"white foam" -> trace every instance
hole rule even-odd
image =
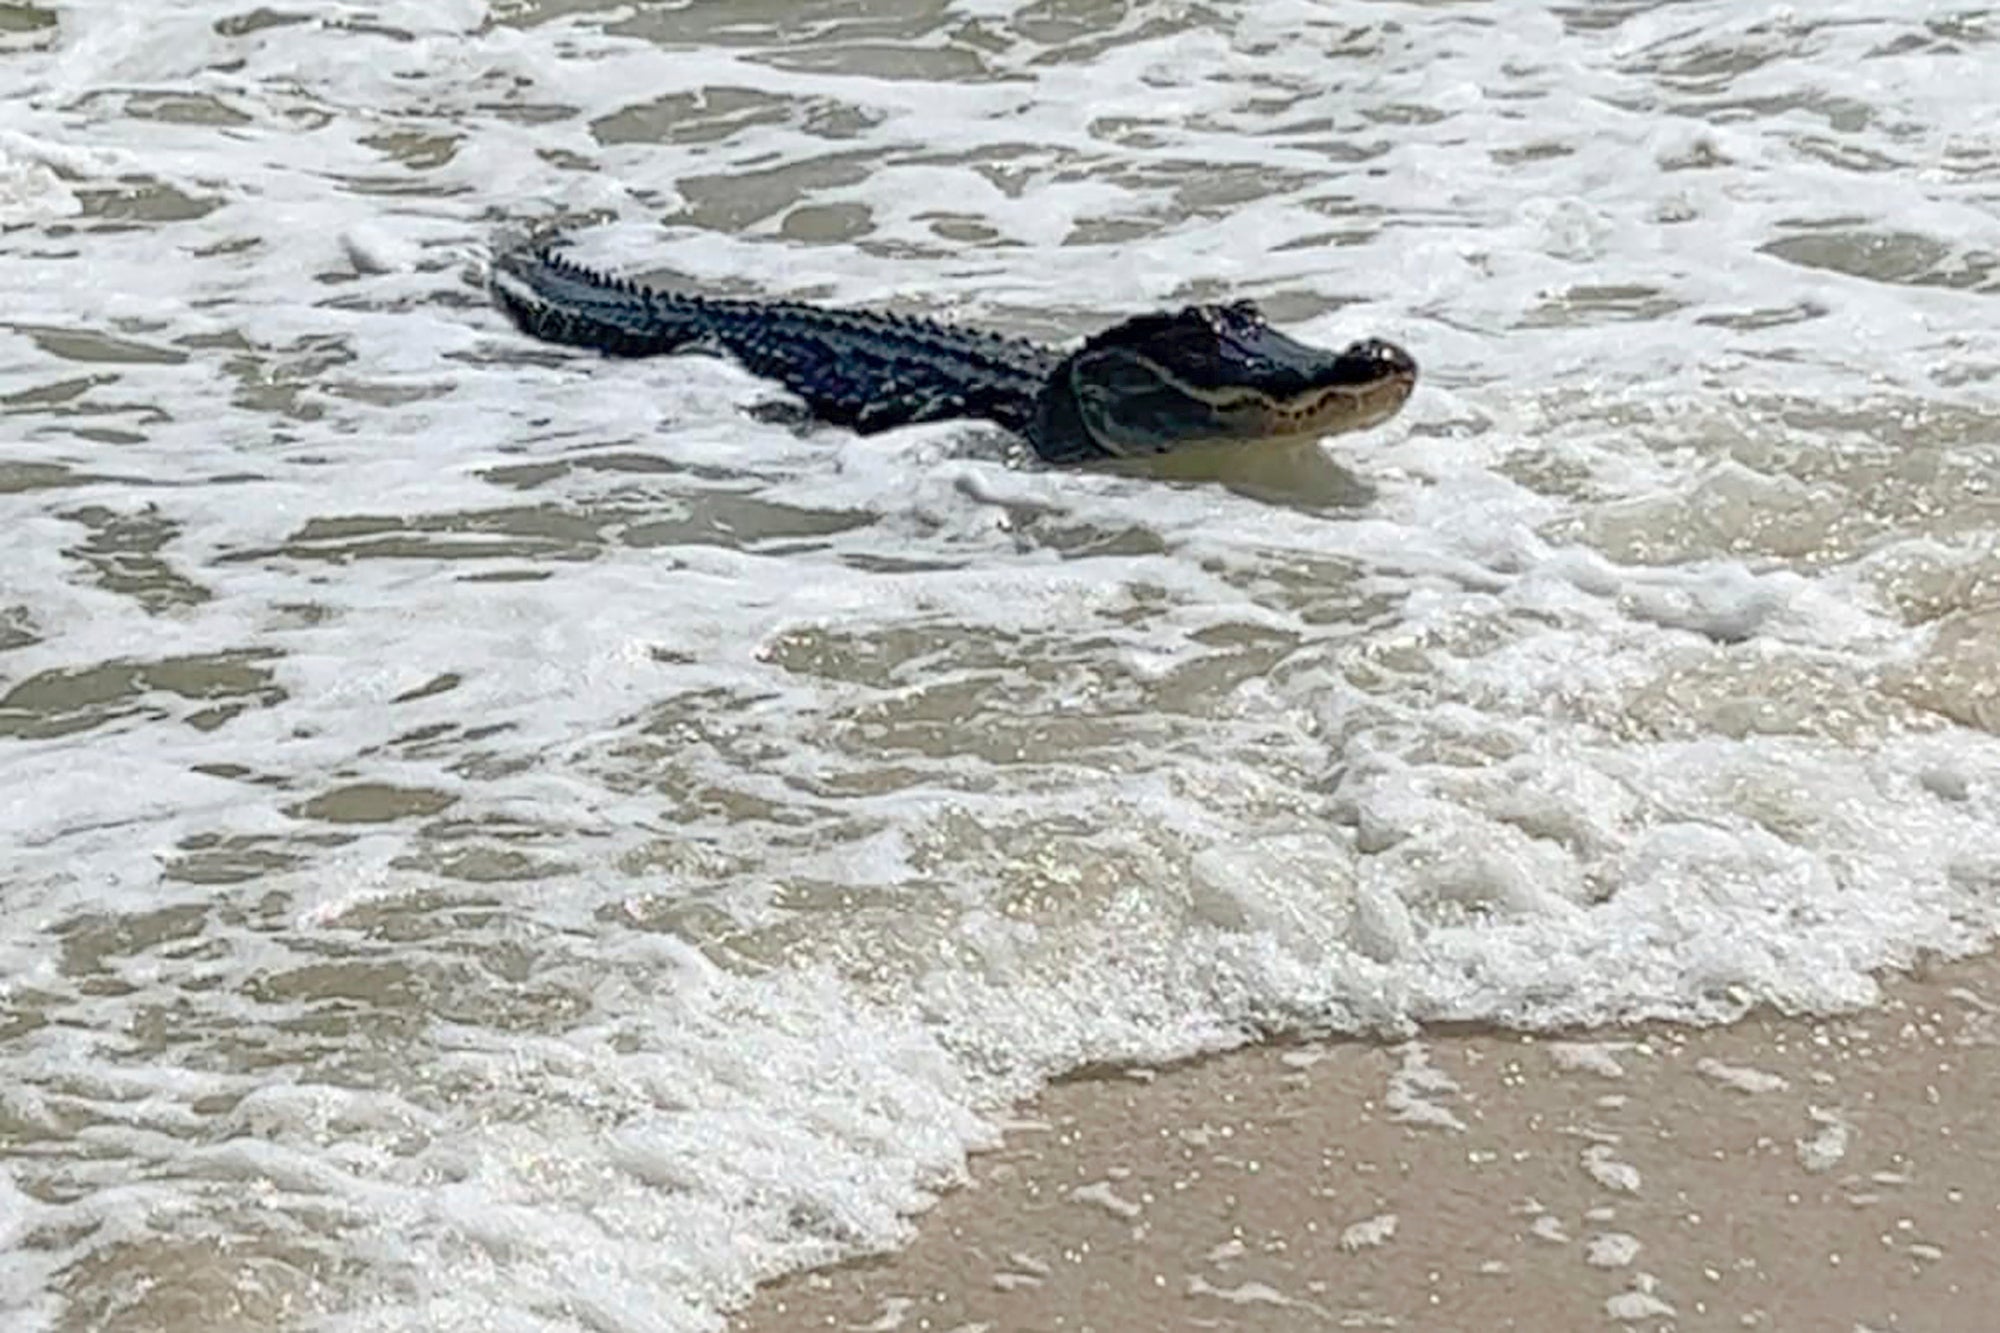
[[[1393,1213],[1381,1213],[1351,1224],[1344,1228],[1339,1239],[1340,1249],[1350,1253],[1386,1245],[1394,1236],[1398,1226],[1398,1216]]]
[[[1819,1127],[1811,1137],[1795,1141],[1797,1160],[1806,1171],[1823,1174],[1844,1160],[1853,1136],[1853,1127],[1849,1120],[1839,1112],[1808,1108],[1808,1117]]]
[[[305,2],[253,24],[234,0],[89,0],[7,54],[14,92],[0,108],[0,384],[11,442],[0,475],[0,780],[0,995],[41,1020],[0,1054],[6,1111],[43,1137],[7,1168],[73,1202],[35,1207],[0,1267],[8,1326],[73,1318],[55,1272],[180,1273],[158,1295],[230,1289],[258,1249],[330,1327],[518,1328],[706,1329],[762,1275],[892,1243],[1015,1099],[1084,1062],[1166,1060],[1273,1030],[1408,1034],[1426,1020],[1553,1028],[1868,1003],[1876,968],[1989,944],[2000,744],[1888,681],[1925,667],[1932,616],[1971,606],[1976,577],[1895,598],[1892,562],[1924,553],[1973,571],[1984,537],[1976,453],[2000,410],[1973,272],[2000,247],[1988,156],[1965,133],[1997,110],[1981,53],[1881,55],[1922,22],[1879,0],[1832,0],[1809,35],[1716,0],[1589,25],[1529,4],[1496,25],[1453,10],[1243,4],[1182,30],[1135,13],[1066,39],[1017,4],[954,0],[898,38],[697,6],[619,11]],[[895,305],[1063,339],[1127,312],[1214,293],[1263,297],[1304,337],[1395,336],[1420,356],[1426,383],[1398,423],[1326,448],[1358,480],[1272,502],[1216,486],[1038,468],[983,429],[792,433],[739,414],[774,391],[715,361],[611,362],[532,349],[484,301],[484,247],[525,223],[590,220],[586,256],[741,291]],[[1402,1112],[1452,1125],[1447,1087],[1414,1056]],[[1839,1159],[1847,1130],[1827,1121],[1799,1149],[1809,1167]],[[1607,1148],[1586,1160],[1609,1190],[1638,1185]],[[282,1226],[229,1210],[248,1185]],[[1572,1064],[1614,1072],[1609,1044]]]
[[[1750,1095],[1783,1091],[1789,1088],[1789,1081],[1780,1075],[1750,1067],[1733,1065],[1705,1056],[1696,1062],[1696,1071],[1704,1077],[1725,1087]]]
[[[1585,1244],[1585,1261],[1593,1267],[1610,1269],[1628,1267],[1643,1247],[1639,1241],[1628,1233],[1616,1232],[1606,1232],[1593,1235]]]
[[[1460,1090],[1454,1079],[1429,1064],[1428,1053],[1420,1042],[1404,1044],[1401,1053],[1401,1066],[1391,1077],[1383,1102],[1392,1120],[1428,1128],[1447,1129],[1462,1132],[1466,1129],[1464,1122],[1439,1100],[1455,1095]]]
[[[1588,1072],[1607,1079],[1623,1079],[1626,1070],[1617,1057],[1627,1047],[1626,1043],[1561,1041],[1550,1043],[1548,1049],[1552,1061],[1558,1069]]]
[[[1624,1194],[1634,1194],[1639,1191],[1642,1181],[1641,1174],[1632,1165],[1614,1157],[1608,1144],[1591,1144],[1581,1153],[1581,1163],[1586,1174],[1602,1188]]]

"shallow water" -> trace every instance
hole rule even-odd
[[[0,414],[0,1316],[20,1329],[700,1329],[769,1273],[893,1241],[1015,1096],[1087,1061],[1159,1058],[1296,1029],[1385,1032],[1436,1021],[1545,1026],[1867,1004],[1877,968],[1990,945],[2000,893],[2000,84],[2000,17],[1948,4],[1102,2],[237,4],[0,4]],[[724,290],[893,306],[1058,339],[1175,300],[1251,295],[1301,337],[1402,341],[1427,378],[1390,428],[1206,477],[1043,470],[987,428],[935,425],[864,440],[750,416],[775,391],[711,360],[613,363],[527,344],[485,302],[480,265],[496,236],[550,222],[579,227],[591,259]]]

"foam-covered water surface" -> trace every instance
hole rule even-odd
[[[1086,1062],[1160,1058],[1292,1030],[1392,1032],[1441,1021],[1548,1027],[1867,1004],[1878,969],[1990,945],[2000,889],[2000,22],[1974,7],[1843,0],[1816,5],[884,0],[876,3],[34,2],[0,13],[0,736],[0,1319],[18,1329],[707,1329],[762,1276],[893,1242],[1016,1098]],[[1202,475],[1048,470],[985,427],[927,426],[864,439],[750,412],[779,393],[714,360],[609,362],[528,343],[488,305],[482,266],[496,237],[561,222],[592,260],[726,291],[891,306],[1058,340],[1172,301],[1248,295],[1304,338],[1393,337],[1425,366],[1417,397],[1391,427]]]

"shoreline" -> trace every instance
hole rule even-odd
[[[1082,1076],[1045,1088],[996,1150],[974,1156],[966,1183],[921,1216],[909,1247],[769,1283],[726,1324],[733,1333],[810,1329],[1111,1333],[1164,1329],[1708,1329],[1971,1330],[1989,1326],[2000,1297],[2000,1271],[1988,1258],[2000,1211],[2000,1060],[1980,1055],[2000,1044],[2000,961],[1990,954],[1884,978],[1882,1000],[1864,1012],[1812,1020],[1758,1012],[1723,1028],[1643,1026],[1562,1039],[1509,1033],[1436,1033],[1394,1046],[1342,1040],[1253,1046],[1160,1069]]]

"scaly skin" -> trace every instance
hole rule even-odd
[[[597,350],[614,356],[643,356],[681,351],[722,351],[754,374],[781,382],[821,420],[868,435],[911,423],[970,418],[990,420],[1031,439],[1036,400],[1062,359],[1061,353],[1024,340],[957,328],[926,320],[866,311],[832,310],[794,302],[734,300],[679,293],[590,270],[543,246],[501,255],[496,261],[493,289],[501,305],[524,331],[543,340]]]
[[[1066,352],[1022,340],[878,312],[827,309],[793,302],[722,299],[676,292],[593,271],[542,245],[504,252],[495,259],[492,287],[497,300],[523,330],[542,339],[625,357],[699,350],[729,355],[753,373],[783,383],[820,420],[868,434],[912,423],[971,418],[992,421],[1022,436],[1046,461],[1063,463],[1150,456],[1191,448],[1304,440],[1373,426],[1396,415],[1416,384],[1417,365],[1400,347],[1370,338],[1336,351],[1299,342],[1271,327],[1251,302],[1201,305],[1128,319]]]

